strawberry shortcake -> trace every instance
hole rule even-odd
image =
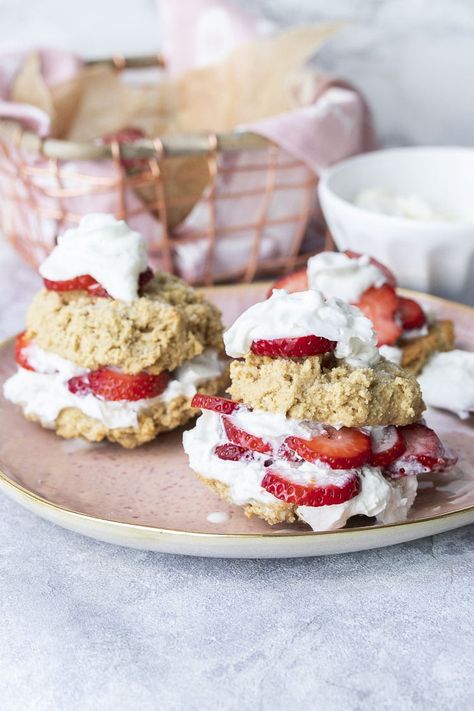
[[[276,282],[275,288],[283,288],[291,292],[307,289],[317,289],[327,297],[334,296],[359,307],[372,322],[377,335],[377,341],[385,357],[418,374],[434,352],[451,350],[454,346],[454,326],[450,320],[433,320],[415,300],[397,295],[396,290],[397,283],[394,274],[384,265],[374,258],[351,251],[342,253],[322,252],[309,259],[307,268],[283,277]]]
[[[319,291],[311,290],[290,294],[284,290],[274,290],[270,298],[247,309],[224,335],[227,354],[232,357],[230,399],[197,394],[192,403],[204,411],[193,429],[184,433],[184,445],[191,467],[201,480],[229,502],[242,506],[248,516],[255,514],[271,524],[304,521],[317,531],[343,527],[350,518],[360,514],[386,524],[406,519],[417,492],[417,476],[446,470],[457,461],[444,447],[435,433],[420,420],[424,407],[416,377],[380,355],[371,323],[359,309],[333,297],[326,300]]]
[[[183,424],[198,412],[190,404],[196,391],[215,394],[227,386],[228,370],[223,352],[222,329],[219,311],[180,279],[165,273],[153,273],[148,266],[144,237],[110,215],[94,214],[83,218],[77,228],[69,229],[59,237],[57,246],[40,267],[45,286],[34,298],[27,317],[27,330],[17,338],[16,355],[18,370],[4,385],[5,397],[22,408],[24,415],[66,438],[83,437],[91,441],[110,440],[131,448],[149,441],[159,433]]]

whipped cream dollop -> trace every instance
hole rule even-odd
[[[386,281],[386,276],[380,268],[370,262],[368,255],[352,258],[343,253],[329,252],[322,252],[309,259],[307,267],[308,281],[310,288],[321,291],[326,298],[337,297],[350,303],[357,303],[364,292],[371,287],[381,287]]]
[[[290,294],[285,290],[274,289],[270,298],[254,305],[244,312],[223,336],[227,354],[232,357],[239,358],[249,353],[253,340],[266,339],[289,338],[315,335],[337,342],[335,356],[344,360],[356,367],[372,367],[380,358],[376,345],[376,340],[371,321],[365,317],[359,309],[333,297],[326,301],[320,291],[310,290]]]
[[[416,220],[439,221],[459,221],[461,218],[448,212],[435,205],[422,196],[417,194],[403,194],[387,189],[380,187],[370,187],[363,190],[357,194],[354,200],[354,204],[369,211],[393,216]]]
[[[148,264],[145,241],[142,235],[130,229],[123,220],[117,220],[110,214],[91,214],[82,218],[78,227],[69,229],[59,236],[57,246],[41,265],[39,270],[42,277],[52,281],[65,281],[83,275],[90,275],[107,291],[112,298],[129,302],[137,298],[139,274],[146,270]]]
[[[457,414],[460,418],[465,419],[474,411],[474,353],[461,350],[453,350],[448,352],[434,353],[418,377],[425,403],[431,406],[451,411]]]
[[[402,349],[393,346],[383,345],[379,347],[379,354],[387,360],[397,365],[401,365],[403,353]]]
[[[408,330],[404,330],[401,336],[402,340],[410,340],[428,335],[429,329],[428,322],[422,326],[423,327]]]
[[[55,354],[42,350],[34,343],[24,350],[30,364],[42,372],[31,371],[21,368],[3,384],[4,395],[10,401],[21,406],[25,414],[36,417],[45,427],[53,428],[56,420],[62,410],[68,408],[77,408],[86,415],[101,422],[109,429],[137,426],[138,420],[138,413],[160,402],[168,402],[180,396],[191,398],[197,391],[197,386],[206,381],[219,376],[224,370],[226,366],[215,351],[209,350],[184,364],[174,372],[173,376],[163,393],[156,397],[134,401],[108,401],[97,397],[93,394],[79,395],[70,392],[66,384],[70,378],[87,373],[87,369],[81,367]]]
[[[228,497],[237,505],[245,505],[250,503],[279,504],[280,500],[262,488],[261,483],[268,469],[268,455],[254,453],[253,459],[236,461],[222,460],[214,453],[215,447],[228,441],[219,414],[211,411],[204,411],[193,429],[184,433],[183,438],[184,449],[189,458],[190,467],[201,476],[219,481],[229,487]],[[405,519],[416,495],[417,485],[416,477],[407,477],[394,481],[386,479],[377,467],[365,466],[356,470],[361,479],[361,491],[357,496],[341,504],[318,507],[299,506],[296,510],[298,517],[307,523],[315,530],[330,530],[343,527],[351,516],[362,514],[375,517],[385,524]],[[278,461],[278,471],[293,481],[304,484],[316,480],[323,484],[333,483],[353,475],[353,471],[333,470],[325,464],[304,462],[296,465],[288,462]],[[282,416],[253,410],[246,419],[247,431],[260,435],[266,432],[273,445],[277,442],[283,430]],[[286,432],[303,433],[308,423],[286,419]],[[231,417],[236,424],[244,422],[237,413]],[[249,424],[252,414],[259,418],[251,429]],[[274,416],[274,427],[270,425]]]

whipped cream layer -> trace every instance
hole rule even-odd
[[[91,393],[83,396],[71,393],[67,386],[67,381],[72,377],[85,374],[89,371],[52,353],[47,352],[32,344],[25,350],[29,363],[42,372],[31,371],[21,368],[5,382],[3,388],[5,397],[12,402],[21,406],[25,414],[36,417],[44,427],[53,428],[56,420],[62,410],[68,408],[77,408],[87,416],[100,421],[109,429],[132,427],[138,425],[138,413],[160,402],[168,402],[180,396],[191,398],[197,391],[197,386],[222,374],[226,366],[215,351],[208,350],[184,364],[174,372],[172,378],[163,393],[156,397],[134,401],[107,401],[97,397]]]
[[[357,303],[364,292],[371,287],[380,287],[387,281],[386,277],[382,270],[370,262],[370,258],[366,254],[356,258],[351,258],[344,253],[328,252],[322,252],[309,259],[307,267],[308,281],[310,288],[322,292],[326,298],[333,297],[339,298],[350,303]]]
[[[270,505],[281,504],[280,500],[261,487],[261,483],[268,469],[268,455],[255,453],[252,460],[231,461],[220,459],[214,452],[216,446],[228,442],[219,413],[205,411],[198,419],[195,427],[183,434],[183,447],[189,458],[190,467],[205,478],[217,480],[229,487],[229,497],[236,505],[244,505],[255,502]],[[377,467],[365,466],[356,470],[361,480],[361,492],[345,503],[318,507],[299,506],[296,510],[298,517],[307,523],[315,530],[330,530],[342,527],[350,517],[359,514],[374,516],[380,521],[385,523],[404,520],[415,498],[417,486],[416,477],[407,477],[394,481],[386,479]],[[272,414],[252,410],[245,419],[246,431],[259,436],[265,435],[276,450],[284,431],[302,436],[320,425],[288,419],[283,427],[282,416],[276,414],[273,430],[271,426]],[[350,475],[350,471],[334,470],[322,463],[316,464],[306,462],[295,464],[279,461],[278,470],[284,476],[300,483],[307,483],[315,479],[323,483],[341,482]],[[230,418],[238,427],[243,424],[244,413],[238,411]],[[250,428],[250,418],[255,417],[254,425]]]
[[[379,354],[387,360],[397,365],[401,365],[403,353],[402,349],[393,346],[383,345],[379,347]]]
[[[115,219],[111,214],[91,214],[82,218],[78,227],[69,229],[59,236],[57,246],[41,265],[39,270],[42,277],[52,281],[66,281],[82,275],[89,275],[105,288],[112,298],[129,302],[137,298],[139,274],[146,270],[148,264],[145,241],[142,235],[130,229],[124,221]]]
[[[337,342],[335,356],[356,367],[372,367],[380,358],[376,345],[376,340],[371,321],[365,317],[359,309],[336,298],[331,298],[326,301],[320,292],[311,290],[289,294],[286,290],[273,290],[271,297],[265,301],[256,304],[245,311],[223,336],[227,354],[235,358],[242,357],[249,353],[253,340],[266,339],[289,338],[315,335]]]
[[[431,406],[451,411],[457,414],[460,418],[465,419],[474,411],[474,353],[460,350],[453,350],[445,353],[437,353],[432,356],[418,377],[425,403]]]

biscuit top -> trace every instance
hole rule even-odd
[[[28,312],[27,327],[29,334],[43,350],[54,353],[85,368],[93,370],[105,366],[118,366],[131,375],[146,369],[153,373],[174,369],[203,352],[207,348],[222,350],[222,328],[219,310],[179,278],[163,273],[156,273],[152,280],[143,288],[141,296],[129,303],[120,300],[95,297],[84,292],[59,292],[42,289],[35,297]]]
[[[344,359],[352,367],[371,367],[381,359],[376,346],[376,340],[371,321],[365,317],[357,307],[351,306],[336,298],[325,300],[321,293],[313,290],[291,293],[284,290],[274,290],[270,298],[247,309],[223,336],[227,354],[235,358],[245,357],[250,351],[253,341],[303,337],[314,335],[337,343],[334,353],[337,359]]]
[[[378,266],[371,262],[368,255],[362,255],[352,258],[346,254],[326,251],[318,254],[309,259],[307,268],[309,288],[321,291],[327,297],[337,297],[351,303],[357,303],[364,292],[371,287],[381,287],[387,280],[386,276]]]
[[[102,214],[91,214],[82,218],[79,226],[68,230],[58,237],[58,244],[40,267],[39,272],[45,279],[53,281],[66,281],[84,275],[92,276],[108,293],[112,298],[130,302],[138,297],[138,276],[147,269],[147,258],[145,240],[139,233],[131,230],[123,220],[116,220],[112,215]]]

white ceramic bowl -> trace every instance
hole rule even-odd
[[[401,286],[436,294],[474,305],[474,148],[415,147],[383,150],[365,154],[340,162],[323,173],[319,186],[319,195],[324,214],[338,248],[366,252],[387,264],[396,274]],[[409,219],[376,213],[354,205],[352,201],[363,189],[379,187],[404,195],[415,194],[423,197],[438,210],[459,216],[459,221],[434,221]]]

